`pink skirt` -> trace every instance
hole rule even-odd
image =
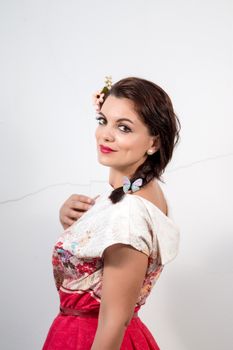
[[[93,343],[98,324],[98,310],[100,305],[89,293],[81,294],[73,294],[73,295],[62,292],[60,292],[61,304],[61,308],[64,312],[60,312],[54,320],[50,328],[42,350],[90,350]],[[130,323],[126,329],[120,350],[159,350],[157,343],[148,329],[138,316],[135,314]],[[135,312],[139,309],[138,307]]]

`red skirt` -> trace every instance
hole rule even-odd
[[[67,314],[60,312],[54,320],[50,328],[42,350],[90,350],[93,343],[98,324],[98,311],[100,303],[93,298],[89,293],[81,294],[71,294],[60,292],[61,304],[61,309],[72,310],[80,310],[84,315],[74,315]],[[134,316],[126,329],[120,350],[159,350],[157,343],[148,329],[138,316]],[[135,311],[136,313],[139,308],[136,308]]]

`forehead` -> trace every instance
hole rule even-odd
[[[112,95],[108,96],[103,105],[101,109],[101,112],[108,117],[112,118],[117,117],[126,117],[130,118],[133,122],[140,122],[140,120],[138,114],[135,109],[134,104],[132,101],[126,98],[118,98]]]

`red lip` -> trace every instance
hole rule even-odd
[[[102,145],[100,145],[100,148],[101,152],[106,153],[113,152],[114,150],[108,147],[106,147]]]

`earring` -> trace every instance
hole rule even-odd
[[[152,155],[154,153],[153,150],[148,150],[147,153],[148,155]]]

